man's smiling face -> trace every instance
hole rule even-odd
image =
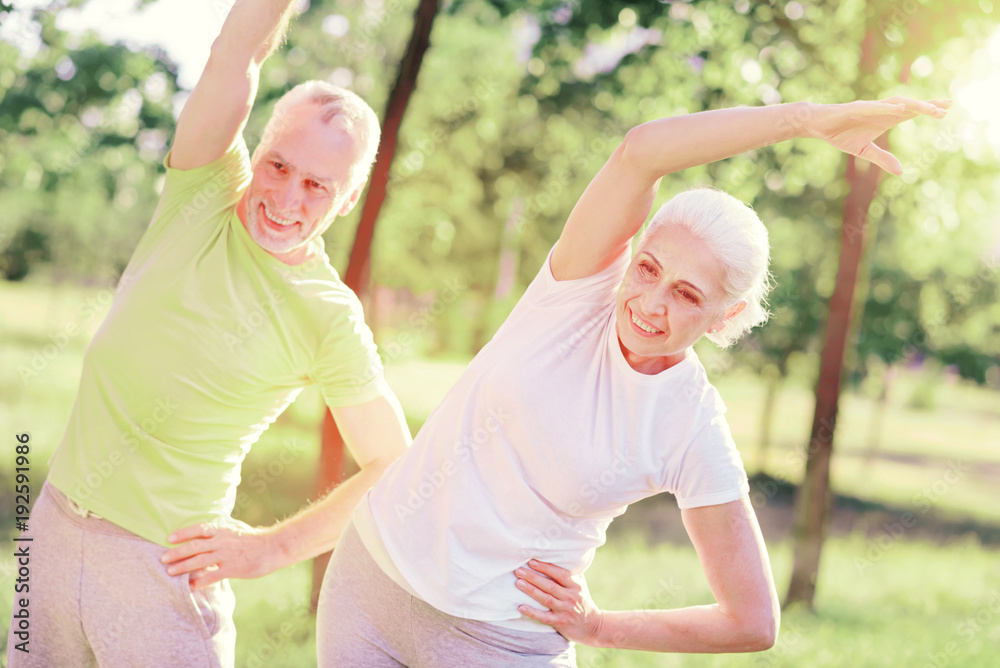
[[[324,232],[336,216],[346,214],[356,202],[363,185],[352,188],[355,165],[361,145],[352,134],[343,118],[335,116],[330,122],[323,122],[320,106],[310,103],[302,103],[286,111],[281,118],[273,119],[252,161],[253,178],[240,203],[238,210],[241,220],[251,236],[262,248],[287,264],[299,264],[307,259],[308,243]]]

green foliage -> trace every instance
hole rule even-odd
[[[987,4],[914,2],[768,3],[754,1],[632,2],[468,0],[447,4],[437,19],[415,93],[405,116],[373,250],[372,279],[395,295],[398,305],[377,304],[370,313],[390,345],[411,331],[410,352],[469,354],[485,343],[537,270],[581,192],[631,126],[649,119],[717,107],[801,100],[832,102],[895,94],[943,98],[996,23]],[[173,130],[174,67],[155,51],[136,52],[89,38],[73,41],[57,31],[51,13],[38,12],[46,47],[30,62],[0,42],[0,212],[0,262],[8,278],[21,278],[37,265],[104,281],[117,275],[153,211],[159,164]],[[994,241],[996,156],[972,146],[969,120],[957,109],[942,123],[917,120],[892,131],[891,147],[908,169],[902,177],[885,177],[871,212],[873,245],[868,257],[868,282],[859,292],[856,382],[864,377],[868,358],[891,362],[919,355],[936,356],[982,382],[1000,359],[1000,305],[996,257],[984,252]],[[732,356],[737,362],[786,374],[789,359],[817,351],[835,275],[845,185],[843,156],[819,141],[797,140],[664,178],[659,202],[690,185],[713,184],[751,203],[771,230],[774,283],[771,323],[755,332]],[[267,63],[246,135],[252,150],[277,98],[300,80],[323,77],[350,86],[381,112],[408,36],[415,2],[313,1],[293,23],[285,45]],[[361,207],[327,231],[328,249],[336,267],[344,268]],[[861,39],[875,25],[876,75],[860,80]],[[928,58],[934,67],[909,68],[918,55]]]
[[[5,215],[0,227],[0,269],[8,280],[20,280],[39,262],[51,262],[59,274],[86,280],[116,278],[127,262],[157,203],[156,182],[173,128],[172,101],[177,88],[174,67],[158,50],[134,51],[121,45],[105,45],[92,36],[72,40],[56,28],[53,14],[35,10],[44,45],[30,61],[13,45],[0,41],[0,207]]]

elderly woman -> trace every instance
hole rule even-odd
[[[779,608],[766,551],[748,495],[747,478],[724,417],[725,407],[691,346],[703,336],[724,347],[765,319],[769,250],[766,229],[751,208],[726,194],[708,188],[683,191],[656,212],[633,255],[630,241],[647,219],[661,176],[795,137],[816,137],[898,175],[900,162],[872,141],[888,129],[916,115],[943,116],[948,103],[895,99],[824,106],[806,103],[710,111],[645,123],[631,130],[583,194],[541,270],[492,341],[482,349],[421,430],[410,450],[394,463],[359,505],[326,573],[319,607],[318,648],[321,666],[575,666],[573,643],[663,652],[740,652],[764,650],[776,642]],[[716,600],[715,604],[660,611],[601,611],[589,597],[583,576],[613,519],[635,501],[664,491],[673,493]]]

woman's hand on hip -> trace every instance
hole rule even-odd
[[[595,646],[602,626],[602,613],[592,600],[583,575],[574,575],[569,571],[553,564],[533,559],[513,572],[517,578],[516,586],[548,610],[542,610],[526,605],[519,606],[519,612],[534,620],[551,626],[568,640]]]

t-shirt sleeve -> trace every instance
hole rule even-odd
[[[693,437],[674,478],[667,482],[667,490],[675,495],[679,507],[683,509],[722,504],[736,500],[749,492],[749,486],[743,463],[732,436],[724,415],[723,405]]]
[[[384,379],[383,368],[371,331],[365,322],[360,302],[346,306],[341,314],[330,322],[327,333],[320,343],[310,375],[318,385],[328,406],[333,407],[355,405],[392,393]]]
[[[593,298],[598,301],[603,302],[616,293],[631,259],[631,247],[627,246],[619,256],[615,258],[607,268],[593,275],[577,279],[557,281],[551,270],[551,259],[558,242],[550,250],[539,272],[526,291],[523,299],[536,305],[544,305],[550,301],[561,302],[568,300]]]
[[[617,291],[631,260],[631,247],[627,247],[608,267],[594,275],[578,279],[559,281],[552,274],[550,263],[555,244],[547,256],[540,270],[497,333],[497,335],[515,323],[533,309],[565,305],[569,303],[579,304],[584,307],[577,315],[603,309],[614,302]]]
[[[164,159],[166,173],[160,199],[149,226],[137,246],[134,261],[139,262],[155,248],[172,236],[212,232],[200,228],[209,220],[222,220],[217,217],[220,212],[235,207],[250,181],[252,175],[248,151],[242,135],[238,135],[222,157],[211,163],[194,169],[184,170],[169,167],[170,152]]]

